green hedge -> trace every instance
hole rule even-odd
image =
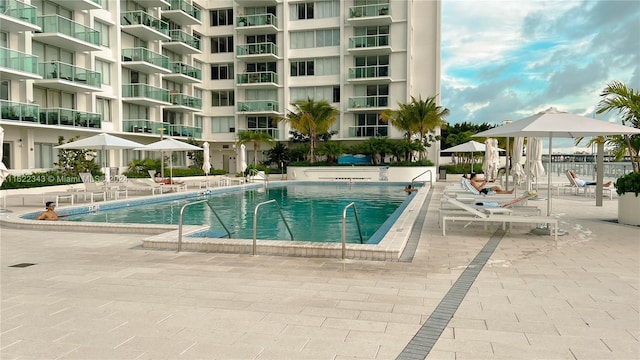
[[[82,179],[77,175],[70,175],[57,170],[53,170],[47,172],[26,174],[22,175],[9,175],[4,181],[0,187],[1,190],[32,188],[48,186],[64,185],[82,183]]]
[[[354,166],[356,167],[379,166],[402,167],[429,166],[434,166],[433,162],[426,160],[413,162],[405,161],[389,163],[380,163],[375,165],[371,164],[340,164],[324,162],[291,162],[286,166],[291,167],[324,167],[328,166],[337,167],[350,167]]]
[[[183,177],[200,176],[204,176],[203,170],[199,168],[174,168],[172,171],[173,177]],[[128,178],[145,178],[149,177],[149,173],[145,170],[146,171],[135,172],[137,171],[127,171],[122,174]],[[211,169],[208,175],[224,175],[227,173],[225,170],[217,169]],[[168,177],[171,173],[171,169],[165,166],[164,173],[165,177]]]
[[[441,165],[439,166],[439,170],[445,169],[448,175],[449,174],[462,174],[469,173],[471,168],[470,164],[449,164],[447,165]],[[473,169],[475,173],[482,173],[482,164],[474,164]]]

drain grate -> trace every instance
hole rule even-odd
[[[8,266],[10,267],[21,268],[25,268],[30,266],[37,265],[33,263],[20,263],[18,264]]]

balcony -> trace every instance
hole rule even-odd
[[[0,31],[7,32],[38,31],[41,29],[37,24],[36,15],[37,11],[36,7],[17,0],[2,0],[0,3]]]
[[[252,61],[257,60],[278,60],[278,48],[275,43],[268,42],[263,43],[257,43],[237,45],[236,48],[236,54],[238,58],[247,59]]]
[[[189,137],[198,138],[202,138],[202,129],[190,126],[182,125],[177,125],[144,119],[137,119],[135,120],[123,120],[123,131],[133,133],[144,133],[152,135],[160,135],[162,132],[164,135]]]
[[[166,110],[180,111],[195,112],[201,111],[202,107],[202,99],[179,93],[171,93],[170,91],[169,98],[171,105],[165,107]]]
[[[236,31],[240,32],[244,35],[267,34],[273,34],[278,32],[278,18],[272,14],[255,14],[257,15],[237,16],[236,19]]]
[[[237,74],[236,76],[237,84],[243,86],[259,86],[263,87],[268,86],[278,86],[278,75],[274,72],[266,71],[268,72],[257,72]]]
[[[178,24],[183,25],[201,25],[201,11],[197,8],[183,0],[169,0],[170,5],[162,8],[162,16],[169,19]]]
[[[41,29],[41,32],[37,32],[33,34],[33,39],[43,43],[78,52],[95,51],[100,50],[100,33],[96,30],[58,15],[37,16],[37,22]]]
[[[0,79],[7,80],[11,80],[42,79],[38,72],[38,57],[33,55],[28,54],[2,47],[0,47]]]
[[[163,41],[162,46],[167,49],[171,51],[176,52],[183,55],[190,54],[201,54],[200,45],[200,39],[197,38],[183,31],[179,30],[172,30],[169,32],[170,40]]]
[[[202,129],[196,127],[184,125],[174,124],[168,124],[164,123],[165,133],[171,136],[178,137],[183,137],[202,138]]]
[[[367,96],[355,97],[349,98],[348,107],[349,111],[355,112],[362,111],[368,111],[381,109],[385,109],[389,108],[388,99],[388,95],[378,95],[374,96]]]
[[[40,106],[36,104],[30,104],[17,102],[13,102],[5,100],[0,100],[0,116],[2,120],[9,120],[27,122],[38,122],[38,118],[40,110]]]
[[[349,8],[349,12],[348,23],[354,26],[365,26],[388,25],[392,22],[390,7],[390,4],[373,4],[369,5],[353,6]]]
[[[131,11],[129,12],[124,12],[120,14],[120,23],[122,27],[122,31],[147,41],[165,40],[169,40],[169,27],[168,23],[152,16],[143,11]]]
[[[183,84],[194,83],[201,83],[202,74],[201,70],[187,64],[180,62],[171,62],[169,66],[171,73],[163,76],[163,80],[164,79]]]
[[[101,123],[102,115],[98,113],[94,113],[84,112],[72,109],[58,108],[45,108],[40,110],[39,115],[39,122],[44,125],[63,126],[97,129],[101,128]]]
[[[348,137],[365,137],[384,136],[388,136],[389,130],[387,125],[368,125],[366,126],[354,126],[348,127]]]
[[[355,55],[383,55],[390,54],[392,50],[389,41],[390,35],[386,34],[380,35],[373,35],[357,36],[349,38],[348,49],[349,52]]]
[[[349,68],[348,77],[348,81],[351,83],[365,84],[370,83],[391,83],[390,70],[389,65],[374,65],[370,66],[355,67]]]
[[[122,66],[134,70],[147,74],[160,73],[166,74],[171,72],[169,64],[169,58],[161,54],[149,50],[145,48],[137,47],[139,48],[122,49]]]
[[[279,135],[280,133],[279,129],[275,128],[249,128],[247,129],[239,129],[235,132],[240,133],[244,131],[263,132],[268,134],[274,139],[279,139]]]
[[[45,63],[38,63],[38,73],[42,76],[42,80],[36,80],[35,84],[45,87],[55,89],[71,92],[97,92],[102,91],[101,84],[101,74],[97,72],[87,69],[78,67],[58,61],[53,61]]]
[[[100,0],[49,0],[52,2],[62,6],[68,9],[76,11],[91,10],[95,10],[103,8]]]
[[[270,100],[252,100],[254,101],[237,102],[237,111],[243,114],[279,114],[279,102]]]
[[[170,6],[169,0],[136,0],[136,3],[146,8],[153,8]]]
[[[155,87],[146,84],[139,83],[135,84],[128,84],[122,85],[123,96],[123,101],[144,106],[154,106],[158,105],[163,106],[168,106],[172,104],[169,101],[169,91],[164,89]]]

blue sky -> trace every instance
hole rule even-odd
[[[446,120],[451,124],[463,122],[501,124],[503,120],[517,120],[554,106],[560,110],[592,117],[602,91],[611,81],[619,81],[640,91],[640,0],[566,0],[550,1],[522,0],[518,1],[442,0],[442,78],[441,89],[442,105],[452,112]],[[570,139],[554,140],[554,151],[557,146],[569,150],[574,142]],[[620,122],[613,113],[608,115],[594,115],[598,119]]]

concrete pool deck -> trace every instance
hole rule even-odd
[[[443,188],[450,183],[436,183],[412,262],[391,262],[233,254],[161,251],[140,248],[144,234],[77,233],[4,228],[0,229],[0,359],[373,359],[418,358],[443,359],[640,359],[640,245],[637,228],[610,222],[617,217],[617,200],[605,198],[603,207],[595,207],[593,198],[566,194],[553,198],[553,211],[568,234],[560,237],[557,243],[549,236],[530,235],[527,225],[517,225],[505,235],[484,230],[482,224],[452,226],[446,237],[441,236],[436,214]],[[450,321],[440,323],[442,330],[432,348],[426,349],[419,340],[435,337],[433,318],[440,308],[452,313]],[[465,292],[458,292],[457,281],[469,270],[479,269]],[[492,240],[495,248],[481,268],[474,264],[474,259]],[[460,297],[459,306],[448,306],[452,294]]]

